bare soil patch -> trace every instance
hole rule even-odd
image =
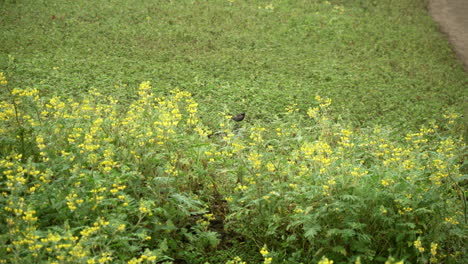
[[[447,34],[449,39],[453,46],[458,56],[464,64],[466,72],[468,69],[468,0],[429,0],[429,6],[430,14],[439,25],[442,31]]]

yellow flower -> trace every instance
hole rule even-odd
[[[437,251],[438,243],[436,243],[432,242],[431,245],[431,255],[435,257],[437,255]]]
[[[319,112],[319,108],[317,107],[313,107],[315,108],[309,108],[307,112],[307,115],[311,118],[315,118],[313,119],[317,118]]]
[[[416,248],[417,248],[420,253],[421,251],[421,253],[425,251],[424,246],[423,248],[422,243],[419,237],[416,241],[413,242],[415,243],[413,243]]]
[[[269,252],[266,247],[266,245],[264,245],[260,251],[260,254],[264,257],[268,255],[269,253]]]
[[[396,260],[392,257],[391,257],[384,263],[387,264],[404,264],[404,261],[397,261],[399,262],[395,261]]]
[[[393,180],[382,179],[381,182],[382,185],[386,187],[390,186],[393,182]]]
[[[7,83],[6,77],[5,77],[3,72],[0,72],[0,84],[2,85],[6,85]]]
[[[276,169],[274,164],[270,162],[268,163],[267,164],[267,168],[269,172],[274,172]]]
[[[318,263],[319,264],[333,264],[333,260],[329,260],[328,258],[324,256]]]
[[[455,225],[459,224],[459,222],[455,219],[451,217],[445,217],[445,222]]]
[[[381,213],[385,214],[389,212],[388,211],[385,207],[381,206],[380,209]]]

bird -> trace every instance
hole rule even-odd
[[[245,113],[240,113],[242,114],[238,114],[236,115],[231,117],[231,119],[237,122],[238,122],[242,121],[245,117]]]

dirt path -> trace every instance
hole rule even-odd
[[[447,34],[457,54],[464,64],[466,70],[468,73],[468,0],[429,0],[429,7],[430,13],[434,19],[440,26],[442,31]]]

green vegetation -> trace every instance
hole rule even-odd
[[[1,47],[0,56],[0,263],[305,263],[463,263],[466,257],[466,148],[463,137],[466,126],[461,117],[466,94],[467,76],[425,9],[426,0],[259,1],[151,1],[147,0],[71,1],[22,1],[4,0],[0,2]],[[245,111],[246,120],[234,123],[230,116]]]

